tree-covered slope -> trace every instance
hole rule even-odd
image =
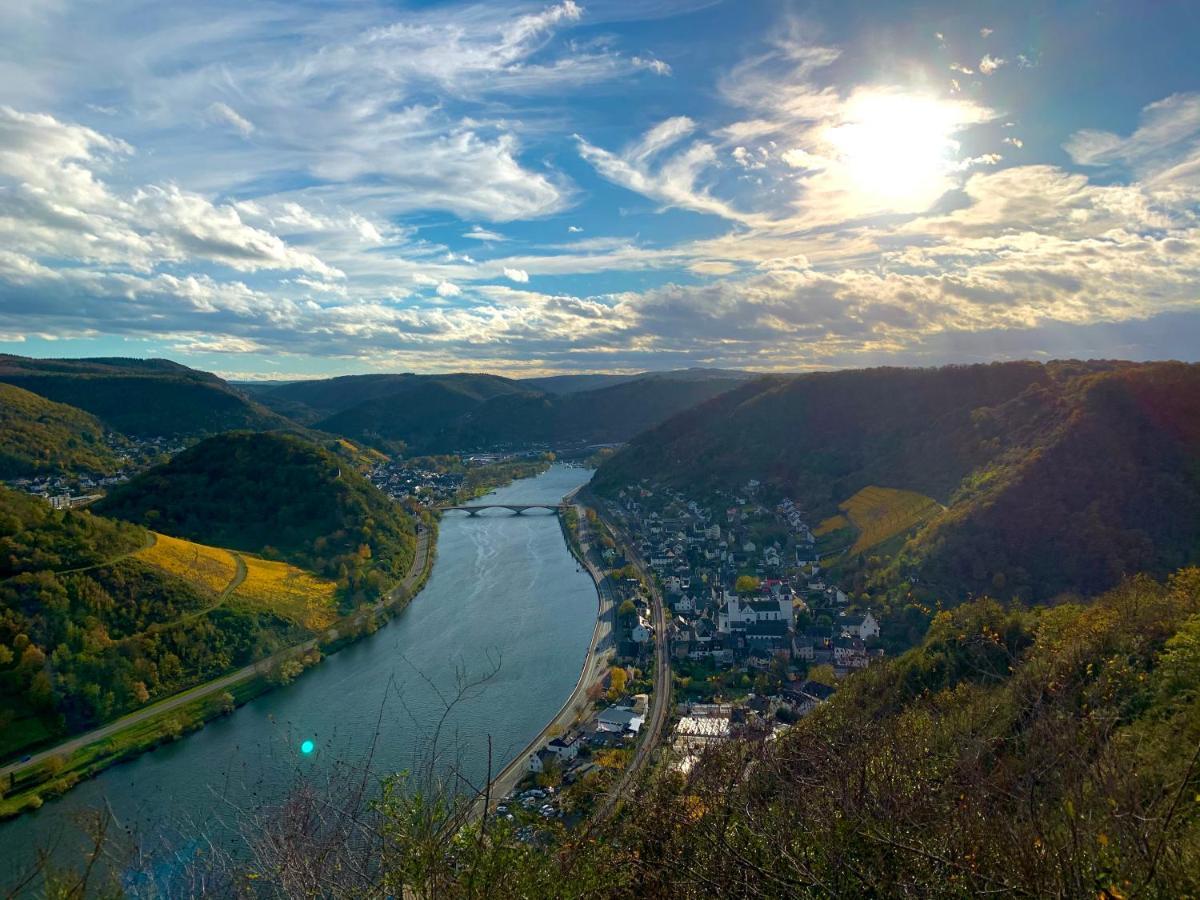
[[[210,374],[194,370],[166,360],[110,359],[53,360],[0,355],[0,382],[12,384],[49,399],[85,410],[114,430],[128,435],[207,435],[231,429],[269,429],[289,426],[289,422]]]
[[[408,373],[342,376],[333,378],[294,382],[256,393],[258,397],[271,408],[305,424],[312,424],[363,405],[373,415],[382,417],[414,407],[420,410],[436,412],[436,406],[423,401],[422,396],[436,396],[439,389],[456,396],[480,402],[501,394],[533,392],[531,387],[496,375],[469,373],[455,373],[435,375],[420,375]]]
[[[92,415],[70,406],[52,401],[13,385],[0,383],[0,479],[49,473],[111,473],[120,465],[117,456],[104,440],[105,427]]]
[[[324,448],[293,435],[277,433],[229,433],[207,439],[113,491],[97,508],[98,512],[142,524],[178,537],[281,558],[339,581],[353,600],[375,596],[386,585],[405,574],[412,562],[415,545],[415,522],[404,510],[371,485],[355,468]]]
[[[333,434],[340,434],[386,450],[416,453],[430,453],[459,449],[460,424],[472,413],[485,405],[489,399],[478,395],[470,386],[448,381],[430,379],[408,384],[402,392],[372,398],[319,421],[315,427]],[[519,395],[540,398],[539,394]]]
[[[40,499],[0,488],[0,761],[20,754],[30,747],[83,730],[245,664],[310,635],[285,618],[246,604],[220,602],[219,592],[161,569],[141,557],[150,537],[141,527],[80,511],[57,511]]]
[[[1122,575],[1148,571],[1159,575],[1200,558],[1200,366],[1171,363],[1015,363],[923,370],[883,369],[766,379],[743,386],[640,436],[600,468],[593,484],[603,494],[645,478],[699,494],[719,488],[734,489],[752,478],[767,482],[768,490],[796,498],[816,518],[832,513],[837,505],[870,484],[931,495],[949,508],[911,537],[888,572],[892,585],[904,582],[927,600],[955,600],[988,591],[1029,600],[1045,600],[1063,591],[1095,592],[1114,585]]]

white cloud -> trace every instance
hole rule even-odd
[[[978,66],[979,72],[984,75],[990,75],[1000,68],[1005,65],[1007,61],[1003,58],[993,56],[989,54],[980,59]]]
[[[605,178],[621,186],[671,207],[677,207],[717,215],[733,221],[748,221],[756,217],[739,212],[726,203],[712,196],[707,189],[699,184],[699,178],[716,162],[716,151],[712,144],[698,141],[655,165],[655,159],[694,130],[695,122],[681,115],[661,122],[619,155],[593,145],[582,138],[578,138],[580,154]]]
[[[442,281],[437,285],[436,292],[440,297],[446,298],[459,296],[462,292],[461,288],[455,284],[448,281]]]
[[[1135,163],[1145,162],[1166,153],[1174,152],[1200,134],[1200,94],[1176,94],[1146,106],[1142,111],[1138,128],[1126,138],[1108,131],[1084,130],[1073,134],[1064,147],[1073,160],[1082,165],[1099,166],[1118,162]]]
[[[529,280],[529,274],[525,270],[514,268],[504,267],[503,272],[504,276],[513,282],[522,283],[527,283]]]
[[[277,235],[244,222],[235,206],[215,204],[206,198],[173,185],[143,185],[123,193],[114,192],[99,176],[133,151],[124,143],[81,126],[65,123],[47,115],[25,113],[0,106],[0,182],[9,189],[0,193],[0,232],[9,246],[34,258],[59,258],[81,263],[118,264],[145,271],[165,264],[200,260],[214,262],[245,273],[266,269],[307,271],[329,278],[343,274],[311,253],[290,246]]]
[[[631,63],[637,68],[648,70],[659,76],[668,76],[672,74],[672,69],[670,65],[662,60],[650,57],[643,57],[634,55],[631,59]]]
[[[207,114],[210,121],[230,126],[244,137],[249,137],[255,130],[255,125],[236,112],[233,108],[222,102],[214,102],[208,107]]]
[[[791,168],[817,170],[826,167],[828,161],[800,148],[793,148],[784,152],[781,156],[781,160]]]
[[[567,229],[568,233],[581,233],[583,230],[583,228],[574,225],[570,225]]]
[[[987,27],[982,27],[979,31],[981,38],[985,39],[995,32],[993,28]]]
[[[470,230],[462,235],[462,237],[474,240],[493,242],[501,242],[509,240],[506,236],[494,231],[485,229],[477,225]]]

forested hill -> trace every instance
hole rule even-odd
[[[44,500],[0,487],[0,763],[38,747],[110,720],[151,702],[216,677],[313,635],[275,594],[227,597],[239,575],[233,556],[224,550],[186,545],[178,555],[138,526],[98,516],[84,510],[54,510]]]
[[[522,388],[484,396],[461,385],[431,378],[402,393],[374,398],[316,423],[315,427],[388,449],[404,448],[413,453],[435,453],[467,449],[621,442],[679,412],[736,386],[738,380],[713,378],[692,380],[646,377],[608,387],[565,394],[551,394]]]
[[[332,378],[293,382],[268,389],[259,389],[254,393],[269,407],[301,423],[310,424],[374,401],[386,401],[383,409],[401,411],[428,406],[422,399],[422,393],[434,388],[476,402],[483,402],[494,396],[509,393],[532,393],[533,389],[518,382],[495,375],[468,373],[453,373],[441,375],[418,375],[410,373],[341,376]]]
[[[371,485],[354,467],[320,446],[291,434],[228,433],[207,439],[116,489],[96,507],[97,512],[145,525],[174,536],[283,559],[339,581],[354,599],[367,599],[406,573],[412,562],[415,545],[415,522],[404,510]]]
[[[51,401],[16,386],[0,383],[0,479],[60,472],[109,474],[120,466],[116,455],[104,440],[105,428],[96,418],[76,408]]]
[[[1122,575],[1147,571],[1159,574],[1200,559],[1200,366],[1175,363],[1024,362],[922,370],[880,369],[761,379],[725,394],[642,435],[601,467],[592,484],[604,494],[642,479],[677,487],[694,495],[762,480],[769,494],[794,497],[814,519],[836,512],[836,505],[867,485],[914,490],[935,498],[949,508],[914,534],[898,553],[893,571],[899,576],[915,576],[918,594],[947,601],[983,592],[1039,600],[1067,591],[1098,592],[1116,583]]]
[[[217,377],[169,361],[114,358],[92,359],[36,359],[0,354],[0,382],[12,384],[59,403],[68,404],[92,414],[110,428],[123,434],[200,436],[232,429],[260,430],[287,427],[292,424],[236,390]]]

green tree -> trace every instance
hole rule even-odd
[[[760,587],[760,582],[758,578],[753,575],[739,575],[735,583],[735,591],[740,594],[755,593]]]
[[[832,666],[828,664],[823,664],[811,667],[807,674],[808,680],[828,686],[832,687],[836,687],[837,683],[836,675]]]

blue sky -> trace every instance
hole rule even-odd
[[[1194,3],[726,2],[486,3],[0,2],[0,351],[31,355],[166,356],[235,378],[283,378],[370,371],[488,370],[507,374],[725,366],[770,370],[1054,357],[1200,358],[1200,67],[1195,64],[1200,12]]]

